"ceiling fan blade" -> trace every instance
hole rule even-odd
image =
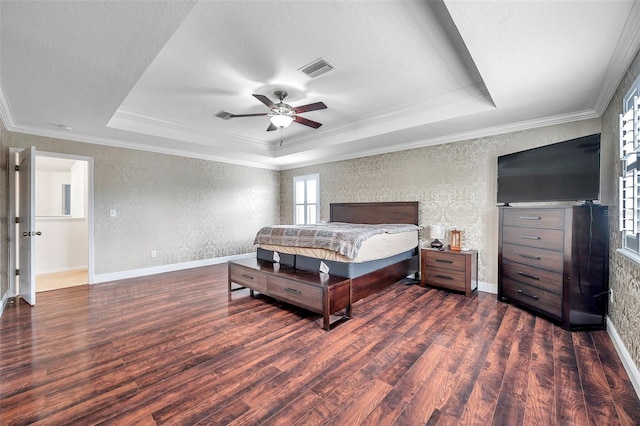
[[[268,114],[266,113],[256,113],[254,114],[230,114],[230,118],[245,117],[265,116]]]
[[[270,123],[270,125],[267,129],[267,131],[272,131],[277,130],[278,127],[276,126],[272,123]]]
[[[254,97],[271,109],[276,108],[275,104],[267,97],[263,95],[257,94],[253,94]]]
[[[318,102],[310,104],[292,108],[293,109],[295,113],[300,113],[317,110],[324,109],[328,108],[327,107],[323,102]]]
[[[323,125],[322,124],[305,118],[299,116],[295,116],[294,119],[295,122],[314,128],[318,128]]]

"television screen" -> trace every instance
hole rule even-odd
[[[587,136],[498,157],[497,203],[560,201],[590,201],[599,199],[600,179],[600,134]]]

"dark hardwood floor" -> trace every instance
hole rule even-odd
[[[36,424],[59,425],[67,424],[152,425],[158,424],[403,425],[505,424],[510,425],[630,425],[640,423],[640,403],[605,331],[571,333],[524,311],[497,301],[495,295],[481,293],[471,300],[457,294],[398,283],[353,305],[353,318],[328,332],[321,329],[318,316],[261,296],[252,299],[244,289],[228,297],[226,264],[214,266],[90,286],[85,285],[38,294],[38,306],[30,307],[22,301],[8,307],[0,320],[0,425]]]

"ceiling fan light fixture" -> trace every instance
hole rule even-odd
[[[293,122],[294,118],[293,116],[289,115],[277,114],[275,114],[270,116],[270,120],[272,124],[276,126],[281,128],[285,128],[287,127]]]

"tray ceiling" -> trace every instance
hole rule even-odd
[[[80,2],[5,2],[0,2],[0,73],[2,118],[8,130],[82,141],[279,169],[459,140],[478,136],[600,116],[640,45],[640,7],[634,1],[548,1],[544,2],[470,1],[322,1]],[[249,117],[224,120],[214,116],[222,110],[237,114],[267,113],[268,109],[251,95],[260,93],[275,101],[274,90],[287,90],[287,103],[295,106],[321,101],[329,108],[300,115],[323,124],[318,130],[295,123],[282,130],[267,132],[268,117]],[[320,57],[330,62],[335,68],[313,79],[299,69]]]

